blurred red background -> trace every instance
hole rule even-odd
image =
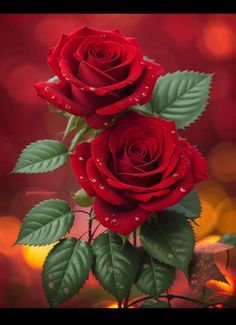
[[[158,62],[164,68],[165,73],[188,69],[203,72],[215,72],[211,93],[211,97],[207,110],[195,124],[180,133],[201,151],[208,161],[210,180],[199,185],[197,189],[202,202],[203,211],[201,219],[196,219],[201,227],[195,227],[197,240],[213,241],[218,239],[220,235],[227,233],[236,233],[236,94],[235,90],[236,78],[236,14],[223,14],[44,14],[1,14],[0,19],[0,38],[1,42],[0,63],[0,91],[1,97],[0,110],[1,114],[0,125],[0,179],[0,307],[46,307],[47,303],[41,285],[40,272],[43,261],[50,247],[45,248],[12,246],[16,238],[21,221],[27,212],[39,201],[50,198],[66,199],[74,207],[69,190],[77,191],[78,187],[69,166],[65,166],[50,174],[36,175],[19,175],[9,174],[23,148],[28,144],[39,139],[61,139],[66,121],[60,117],[48,112],[46,103],[36,96],[33,84],[50,78],[52,73],[46,63],[47,48],[54,46],[62,33],[68,33],[82,25],[103,29],[119,28],[125,35],[136,37],[144,54]],[[79,295],[62,306],[79,307],[103,307],[112,306],[115,301],[110,295],[101,289],[96,280],[91,277]],[[224,255],[217,257],[218,262],[231,285],[216,284],[220,289],[232,295],[236,286],[236,255],[233,251],[229,270],[224,270]],[[78,215],[71,234],[77,236],[85,231],[86,215]],[[181,273],[170,292],[187,293],[189,288]],[[180,302],[176,302],[175,306],[187,306]]]

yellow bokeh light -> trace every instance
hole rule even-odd
[[[208,156],[208,165],[210,170],[216,178],[223,182],[231,182],[235,180],[236,180],[236,144],[232,142],[223,142],[216,146],[212,149]]]
[[[204,200],[201,200],[201,204],[202,210],[201,217],[196,219],[196,223],[200,226],[195,225],[194,223],[193,226],[196,238],[198,240],[207,235],[211,233],[214,229],[217,223],[217,215],[213,206],[208,202]]]
[[[110,305],[106,308],[110,309],[114,309],[118,308],[118,304],[116,303],[114,303]]]
[[[215,243],[219,240],[220,240],[221,237],[218,235],[211,235],[206,237],[205,237],[198,242],[198,245],[207,244],[211,244]]]
[[[36,269],[41,269],[45,260],[46,257],[55,244],[55,243],[50,245],[44,246],[24,246],[22,247],[23,255],[25,261],[31,268]]]
[[[216,228],[218,233],[221,235],[227,234],[231,234],[236,233],[236,198],[227,198],[224,200],[218,205],[217,210],[218,220]]]
[[[221,22],[213,22],[215,23],[210,23],[204,27],[201,37],[200,49],[204,48],[207,52],[209,54],[215,58],[227,58],[234,54],[236,48],[235,43],[236,38],[235,33],[230,27],[227,23]]]

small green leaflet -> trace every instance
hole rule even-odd
[[[68,232],[71,228],[74,220],[74,216],[71,209],[65,201],[59,200],[46,200],[41,202],[30,210],[26,216],[22,225],[20,231],[16,244],[35,245],[46,245],[57,241]]]
[[[15,173],[26,173],[30,174],[50,172],[60,167],[65,164],[68,159],[69,154],[67,148],[63,144],[58,141],[54,140],[39,140],[29,145],[24,149],[19,158],[13,171]]]
[[[96,277],[102,286],[110,293],[115,296],[120,303],[121,303],[123,299],[128,293],[132,285],[132,283],[136,275],[138,267],[138,260],[137,256],[136,251],[132,245],[127,241],[124,245],[121,237],[114,233],[110,232],[108,233],[99,235],[95,240],[92,246],[93,253],[95,257],[95,261],[93,267],[94,273]]]
[[[173,282],[175,275],[175,268],[165,264],[159,262],[155,260],[144,251],[140,254],[141,256],[141,264],[137,282],[136,283],[138,289],[154,298],[159,298],[160,294],[164,292],[169,289]]]
[[[181,129],[189,125],[197,119],[203,112],[208,102],[211,83],[213,74],[207,74],[190,71],[177,71],[177,72],[165,75],[159,78],[157,81],[154,89],[152,98],[148,105],[136,106],[134,109],[143,113],[169,120],[175,120],[177,128]]]
[[[218,241],[225,244],[233,245],[236,245],[236,234],[228,234],[223,236],[222,236],[220,240]]]
[[[155,259],[161,262],[182,270],[188,278],[188,267],[192,257],[195,242],[194,235],[192,228],[186,217],[176,212],[170,211],[164,211],[158,213],[157,217],[151,220],[151,224],[147,222],[141,226],[140,236],[144,249]]]
[[[197,194],[196,190],[192,190],[189,194],[184,197],[179,203],[168,208],[167,211],[176,211],[176,212],[184,214],[186,217],[193,220],[200,217],[201,213],[201,206],[200,201]]]
[[[49,303],[51,307],[55,307],[73,297],[82,287],[88,277],[92,262],[93,257],[91,247],[84,241],[80,241],[75,238],[66,238],[59,242],[50,252],[47,257],[43,267],[42,276],[43,286]]]

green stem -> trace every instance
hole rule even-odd
[[[91,208],[89,214],[90,216],[88,220],[88,243],[91,244],[92,238],[92,225],[93,219],[91,217],[93,210],[93,208]]]

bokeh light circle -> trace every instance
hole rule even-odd
[[[224,200],[218,205],[217,210],[217,218],[218,220],[216,228],[217,232],[221,235],[228,234],[235,234],[236,232],[236,198],[227,198]]]
[[[214,147],[209,154],[207,158],[208,163],[208,167],[211,172],[214,176],[216,178],[222,182],[232,182],[236,180],[236,143],[230,142],[223,142]]]
[[[23,256],[25,261],[31,268],[36,269],[41,269],[46,258],[49,252],[53,247],[55,244],[55,243],[50,245],[44,246],[23,246],[22,248]]]
[[[227,22],[223,21],[209,21],[203,28],[200,34],[199,46],[199,50],[206,56],[212,59],[226,59],[234,55],[236,48],[236,38],[235,33],[231,27]]]

